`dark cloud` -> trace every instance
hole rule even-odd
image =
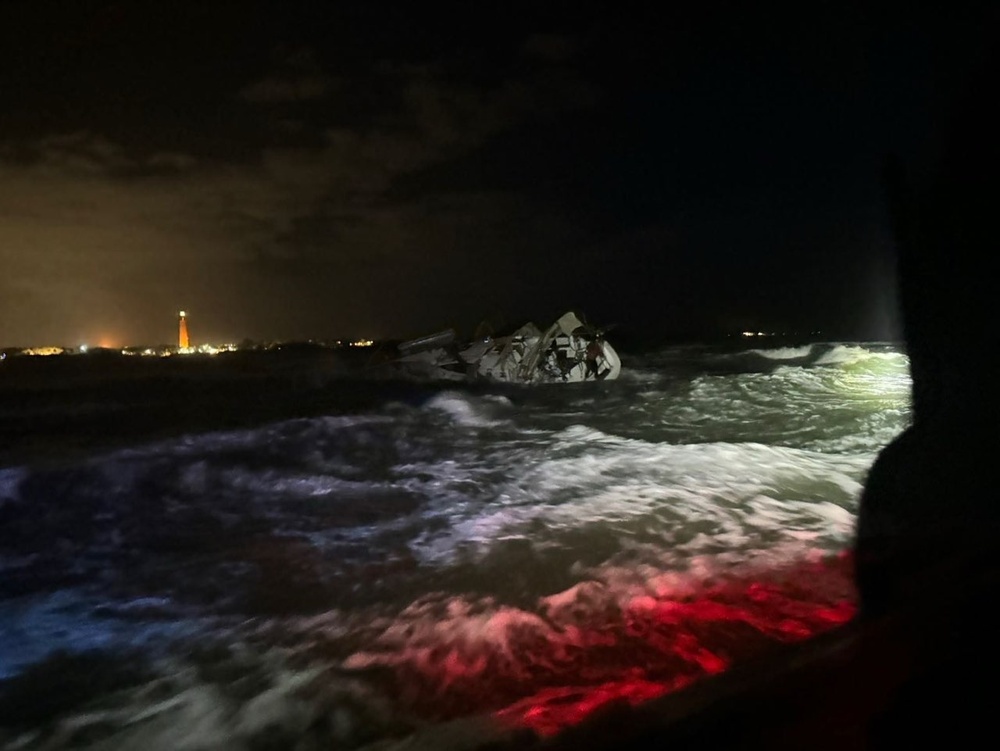
[[[316,75],[283,76],[273,75],[259,80],[243,88],[240,92],[240,96],[249,102],[266,104],[295,102],[321,99],[329,95],[331,84],[328,78]]]
[[[123,343],[170,340],[177,308],[188,309],[195,336],[216,339],[410,335],[446,324],[467,327],[493,312],[511,319],[547,316],[572,305],[595,317],[668,333],[799,320],[807,327],[845,318],[845,309],[873,310],[891,252],[878,182],[881,159],[889,149],[921,150],[934,102],[932,24],[939,16],[893,18],[860,9],[823,9],[769,20],[746,8],[683,7],[645,15],[554,5],[491,13],[454,3],[441,17],[419,4],[323,3],[54,3],[41,1],[0,6],[0,89],[6,94],[0,137],[0,343],[69,343],[114,335]]]
[[[350,101],[340,101],[302,125],[314,134],[304,145],[275,136],[248,159],[212,158],[158,148],[160,144],[127,145],[95,132],[50,133],[30,140],[8,141],[0,167],[0,192],[17,198],[4,204],[5,288],[23,290],[16,299],[9,291],[0,301],[5,339],[58,341],[97,340],[109,332],[123,341],[158,341],[169,335],[174,308],[187,308],[203,334],[219,338],[329,336],[353,332],[387,335],[436,324],[435,316],[456,314],[436,304],[462,285],[462,275],[505,251],[482,233],[498,225],[525,225],[507,197],[486,192],[456,196],[432,190],[406,195],[393,190],[399,180],[474,151],[499,134],[563,111],[589,107],[594,100],[581,81],[561,86],[533,74],[501,80],[486,88],[450,79],[442,66],[381,63],[367,74],[384,93],[366,125],[337,125],[337,110],[350,108]],[[321,91],[302,82],[324,80],[314,54],[300,49],[284,68],[313,78],[264,78],[241,89],[243,97],[269,106],[308,99]],[[49,307],[45,321],[23,311],[25,298]],[[479,314],[464,303],[458,307],[466,316]],[[324,84],[321,94],[339,97]],[[123,308],[137,312],[118,319]],[[527,235],[518,244],[535,245]]]
[[[539,33],[530,35],[524,42],[522,48],[524,55],[530,59],[537,59],[548,62],[559,63],[565,63],[570,61],[576,53],[577,41],[572,38],[563,35]]]
[[[315,51],[309,48],[300,48],[282,53],[278,69],[257,80],[246,85],[239,91],[239,96],[246,101],[259,104],[282,104],[324,99],[330,94],[334,87],[334,79],[322,70]]]

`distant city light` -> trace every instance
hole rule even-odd
[[[203,355],[214,356],[222,353],[252,350],[282,350],[281,342],[255,343],[247,340],[242,347],[235,343],[215,344],[207,343],[184,347],[173,345],[165,345],[156,347],[131,345],[131,346],[112,345],[106,340],[102,340],[98,345],[80,344],[79,346],[66,348],[53,346],[25,348],[11,348],[0,354],[4,360],[9,355],[44,356],[68,354],[73,356],[104,352],[114,352],[125,357],[170,357],[178,355]],[[325,347],[340,348],[346,346],[364,348],[374,346],[375,340],[363,338],[351,341],[331,340],[320,345]]]
[[[740,336],[748,338],[757,337],[779,337],[797,336],[799,335],[797,331],[790,332],[786,331],[779,332],[741,331]],[[816,336],[820,335],[823,331],[817,330],[809,332],[811,335]],[[728,334],[727,336],[732,336],[732,334]]]

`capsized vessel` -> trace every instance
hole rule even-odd
[[[399,344],[400,357],[397,361],[413,374],[453,380],[471,380],[484,379],[508,383],[536,384],[545,383],[574,383],[617,379],[621,371],[621,360],[613,347],[604,337],[604,331],[584,324],[574,312],[569,311],[543,331],[533,323],[527,323],[508,336],[496,337],[489,336],[461,345],[454,330],[448,329]]]

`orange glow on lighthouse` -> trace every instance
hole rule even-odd
[[[182,310],[179,313],[179,334],[178,345],[180,349],[186,349],[190,347],[190,343],[187,325],[187,319],[186,312]]]

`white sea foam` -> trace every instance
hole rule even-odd
[[[76,736],[86,736],[89,729],[102,739],[87,747],[97,749],[132,748],[148,751],[198,751],[211,748],[227,749],[237,747],[233,721],[239,706],[216,686],[200,683],[178,688],[165,698],[151,699],[137,691],[131,702],[115,709],[77,713],[62,720],[54,729],[44,748],[78,747]],[[160,682],[162,692],[167,682]]]
[[[350,654],[342,663],[345,668],[354,670],[405,663],[411,663],[429,672],[439,668],[450,679],[480,674],[490,666],[486,656],[499,657],[509,668],[520,669],[514,647],[528,637],[547,644],[556,638],[553,626],[537,614],[513,607],[495,604],[491,601],[472,602],[459,597],[420,601],[409,606],[378,636],[371,649]]]
[[[871,358],[899,358],[899,354],[892,354],[874,353],[870,350],[860,345],[853,345],[839,344],[817,358],[816,365],[847,365],[855,363]]]
[[[446,413],[455,423],[468,427],[489,427],[497,425],[501,422],[490,415],[490,404],[498,404],[509,405],[509,400],[488,400],[480,398],[472,398],[458,392],[443,392],[432,397],[426,404],[427,408]]]
[[[812,351],[812,345],[808,345],[797,347],[785,347],[769,349],[753,349],[749,351],[769,359],[776,360],[783,360],[802,359],[808,357]]]
[[[557,451],[541,451],[508,468],[509,481],[497,487],[495,497],[479,504],[450,505],[443,511],[449,520],[448,528],[427,533],[412,543],[411,550],[425,561],[447,562],[459,548],[467,552],[470,544],[484,551],[497,543],[518,538],[538,541],[538,524],[553,534],[596,525],[628,524],[646,518],[669,539],[672,524],[683,526],[710,523],[715,525],[712,546],[722,541],[739,549],[764,531],[781,538],[786,532],[817,531],[833,545],[849,534],[853,514],[870,461],[869,455],[828,455],[803,450],[757,444],[704,444],[676,446],[615,437],[579,425],[563,430]],[[830,505],[845,509],[835,524],[831,524]]]
[[[618,380],[635,383],[651,384],[662,380],[663,374],[657,371],[632,368],[627,369],[623,369]]]
[[[28,474],[27,469],[22,467],[10,467],[8,468],[0,468],[0,509],[6,502],[18,500],[19,496],[19,487],[22,481]]]

